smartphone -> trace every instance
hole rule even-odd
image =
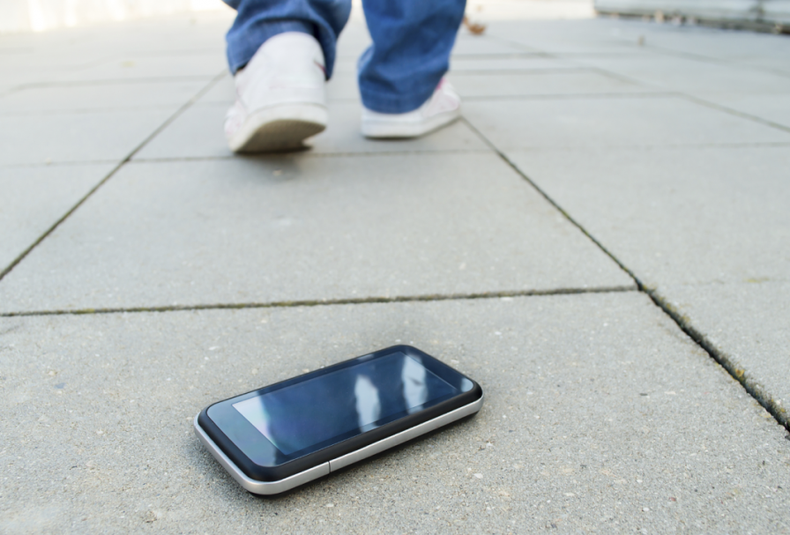
[[[483,391],[476,382],[431,356],[411,346],[398,345],[352,359],[212,404],[199,413],[194,420],[194,429],[201,442],[241,486],[251,493],[266,495],[277,494],[318,478],[479,411],[483,402]]]

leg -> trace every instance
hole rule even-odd
[[[225,132],[230,149],[235,152],[262,152],[297,149],[303,147],[303,140],[324,130],[328,119],[325,98],[325,81],[331,74],[334,61],[337,36],[347,21],[350,11],[350,0],[226,0],[239,11],[237,17],[227,35],[227,53],[236,88],[236,102],[226,115]]]
[[[359,63],[359,85],[363,103],[368,110],[387,114],[401,114],[415,110],[429,100],[449,67],[449,57],[465,10],[465,0],[363,0],[364,9],[373,44],[362,56]]]
[[[227,56],[230,70],[233,74],[246,65],[264,42],[275,35],[287,32],[301,32],[314,36],[320,44],[324,55],[327,78],[331,77],[335,56],[337,37],[349,18],[351,6],[350,0],[224,0],[227,4],[237,10],[237,16],[226,37],[227,45]]]

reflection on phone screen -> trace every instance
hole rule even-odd
[[[354,430],[365,432],[378,426],[378,422],[398,413],[412,413],[421,409],[425,403],[446,396],[459,393],[457,389],[423,366],[418,357],[398,352],[329,373],[233,404],[234,408],[285,455],[301,450]]]

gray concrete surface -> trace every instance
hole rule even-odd
[[[496,146],[504,151],[529,148],[563,149],[577,147],[636,147],[670,145],[701,145],[714,144],[790,142],[790,133],[695,103],[678,96],[648,95],[631,95],[599,96],[579,94],[569,97],[472,101],[465,104],[465,116]]]
[[[587,20],[498,20],[488,23],[487,36],[504,44],[550,55],[556,57],[570,58],[578,55],[599,54],[642,54],[645,50],[638,46],[638,35],[631,31],[634,25],[606,19],[597,19],[593,25]]]
[[[339,299],[630,286],[633,281],[494,154],[455,154],[350,157],[296,157],[185,162],[152,162],[126,166],[3,281],[0,290],[1,311],[104,308]]]
[[[4,366],[2,435],[7,438],[0,459],[4,467],[0,525],[4,531],[157,532],[391,533],[426,532],[467,533],[524,533],[555,528],[562,532],[788,532],[790,445],[782,428],[642,294],[622,294],[244,310],[2,319]],[[191,419],[207,403],[358,354],[361,348],[378,348],[401,341],[421,346],[476,378],[487,393],[486,405],[477,417],[277,499],[256,499],[240,489],[199,444],[190,430]]]
[[[202,89],[206,85],[204,81],[181,80],[173,82],[162,81],[158,82],[144,82],[132,84],[124,83],[109,83],[97,85],[49,86],[32,87],[24,91],[15,92],[0,100],[0,115],[40,115],[44,113],[83,111],[122,110],[157,107],[162,107],[174,112]]]
[[[736,284],[678,285],[668,285],[660,287],[659,292],[670,305],[683,313],[685,322],[704,335],[708,342],[720,349],[721,358],[730,365],[735,374],[763,399],[771,402],[774,411],[786,422],[790,417],[790,359],[787,354],[790,343],[790,332],[787,327],[790,310],[790,285],[787,280],[772,280],[766,277],[753,279]]]
[[[464,57],[477,58],[486,57],[487,59],[498,56],[508,56],[514,54],[523,53],[536,52],[536,49],[517,43],[510,43],[504,42],[498,39],[491,39],[488,35],[482,36],[474,36],[467,34],[460,34],[453,50],[453,58],[459,58]]]
[[[637,44],[640,35],[643,39],[643,46],[672,54],[707,59],[716,62],[733,63],[738,65],[759,66],[790,72],[790,66],[785,60],[790,50],[790,42],[770,34],[721,30],[706,30],[700,31],[676,28],[671,25],[665,25],[635,22],[625,25],[610,20],[609,33],[612,35]]]
[[[790,272],[790,188],[786,171],[790,163],[790,144],[759,147],[747,143],[740,146],[659,148],[556,151],[513,151],[508,154],[520,168],[639,277],[649,287],[659,287],[663,284],[717,284],[740,283],[756,280],[786,280]]]
[[[359,136],[355,60],[370,41],[358,12],[340,39],[336,77],[329,86],[331,127],[311,141],[313,149],[284,156],[233,157],[222,142],[222,117],[234,94],[221,57],[231,13],[208,13],[0,38],[0,272],[31,245],[32,249],[0,282],[0,533],[253,532],[294,533],[527,533],[545,529],[571,533],[614,532],[790,533],[790,464],[787,318],[790,222],[788,218],[787,37],[607,19],[492,21],[482,37],[460,32],[451,74],[466,100],[463,120],[429,137],[405,142],[372,142]],[[479,416],[277,499],[257,499],[241,491],[191,435],[191,418],[209,402],[394,343],[412,343],[469,373],[486,389],[486,404]],[[75,210],[76,203],[101,180],[108,180]],[[625,270],[646,284],[647,296]]]
[[[697,97],[723,107],[753,116],[790,129],[790,105],[785,93],[769,94],[718,93],[696,93]]]
[[[790,185],[786,179],[790,156],[790,145],[760,146],[745,144],[726,147],[684,148],[610,149],[603,153],[589,149],[559,152],[513,151],[508,154],[517,165],[639,278],[647,287],[656,290],[687,324],[711,341],[723,360],[767,403],[772,403],[781,420],[787,422],[790,349],[781,340],[787,330],[786,291],[782,291],[790,273]]]
[[[26,165],[57,163],[79,163],[113,161],[120,161],[126,157],[172,115],[172,110],[159,108],[147,108],[140,110],[113,110],[90,113],[74,112],[50,113],[46,115],[34,114],[0,116],[0,159],[4,165]]]
[[[658,88],[689,92],[712,91],[721,91],[723,87],[732,92],[787,93],[790,89],[790,77],[777,73],[766,72],[758,68],[747,66],[720,64],[703,59],[671,56],[657,53],[645,53],[645,54],[625,56],[588,56],[576,59],[580,64],[593,66]]]
[[[576,71],[568,69],[562,69],[558,71],[548,72],[535,71],[529,72],[491,72],[481,77],[479,71],[467,72],[462,71],[450,74],[449,79],[460,94],[469,98],[492,97],[518,97],[542,95],[547,96],[578,94],[588,95],[647,92],[651,90],[642,86],[595,72]]]
[[[560,58],[549,57],[543,54],[526,52],[508,55],[489,57],[461,56],[455,55],[451,60],[451,74],[485,71],[524,71],[528,72],[539,71],[548,71],[552,72],[579,68],[571,62]]]
[[[50,166],[0,168],[0,182],[3,194],[2,208],[0,214],[0,272],[4,271],[10,264],[52,226],[73,206],[104,178],[112,168],[112,164],[94,164],[60,168]],[[43,191],[47,191],[47,195],[39,195]]]
[[[213,52],[209,54],[191,53],[185,53],[176,54],[124,55],[101,62],[96,65],[72,71],[61,77],[59,81],[82,81],[133,80],[159,78],[168,78],[172,79],[183,78],[209,79],[226,70],[226,60],[224,54],[220,52]]]

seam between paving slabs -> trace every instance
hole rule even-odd
[[[585,288],[565,288],[545,290],[528,290],[472,293],[440,294],[430,294],[410,296],[349,298],[263,302],[226,303],[117,308],[102,308],[51,310],[0,313],[0,317],[20,317],[62,315],[78,315],[188,311],[267,308],[285,308],[358,304],[416,302],[485,299],[496,299],[531,296],[574,295],[579,294],[636,292],[637,286],[621,286]]]
[[[790,133],[790,127],[750,114],[731,108],[711,102],[695,96],[683,93],[679,93],[684,97],[689,100],[698,104],[739,117],[746,119]]]
[[[673,320],[684,333],[688,336],[716,362],[720,365],[764,408],[773,416],[776,421],[790,431],[790,414],[754,379],[741,368],[737,364],[729,355],[717,347],[683,315],[654,289],[644,285],[634,272],[625,265],[610,251],[544,191],[472,124],[464,117],[462,120],[474,131],[496,152],[503,161],[528,183],[567,219],[608,256],[626,273],[634,280],[638,291],[646,294],[653,302],[659,308]]]
[[[659,45],[647,44],[643,44],[642,47],[647,48],[651,48],[661,53],[672,56],[703,61],[724,66],[737,67],[754,70],[777,75],[784,77],[790,77],[790,72],[759,65],[751,65],[746,63],[742,63],[735,59],[721,58],[706,56],[689,52],[675,50],[663,47]]]
[[[746,119],[790,133],[790,127],[747,113],[708,101],[682,91],[673,91],[664,89],[665,92],[671,95],[682,97],[692,102],[735,116]],[[591,70],[598,73],[609,77],[640,86],[650,88],[655,88],[657,93],[663,89],[637,79],[598,67],[590,67]],[[670,56],[675,55],[657,47],[653,47],[659,52]],[[518,43],[502,38],[497,38],[497,40],[513,45]],[[704,62],[715,64],[720,63],[713,59],[708,58]],[[559,59],[564,59],[562,54],[553,54],[552,57]],[[647,96],[660,96],[660,94],[647,93]],[[634,95],[629,94],[619,96],[628,98]],[[790,421],[786,425],[790,426]]]
[[[130,165],[156,163],[213,161],[232,160],[248,160],[265,159],[274,163],[274,157],[284,159],[296,154],[301,158],[331,158],[354,157],[354,158],[409,155],[414,156],[426,156],[456,154],[468,155],[472,154],[480,155],[493,153],[489,148],[484,149],[465,149],[417,150],[390,151],[340,152],[268,153],[262,156],[230,154],[223,156],[194,156],[172,157],[138,157],[129,162]],[[726,148],[759,147],[790,147],[790,140],[786,142],[756,142],[677,144],[645,145],[635,145],[628,147],[633,149],[674,148]],[[48,165],[69,165],[97,163],[103,163],[86,161],[74,163],[57,163]],[[604,149],[611,148],[623,148],[617,145],[608,146],[604,145],[596,148]],[[559,150],[568,150],[564,148],[549,148],[539,149],[544,151]]]
[[[309,152],[306,148],[304,152],[300,150],[287,152],[278,152],[262,153],[257,155],[251,154],[233,154],[209,156],[147,157],[136,157],[129,164],[152,163],[186,162],[195,161],[220,161],[224,160],[251,161],[264,160],[272,162],[297,156],[301,159],[306,158],[376,157],[387,156],[399,156],[408,155],[423,156],[457,154],[492,154],[489,148],[483,149],[424,149],[381,151],[347,152]]]
[[[697,104],[741,118],[745,119],[786,132],[790,132],[790,127],[744,112],[715,103],[682,91],[667,91],[667,95],[680,97]],[[607,71],[604,69],[597,69],[602,74],[607,74],[611,76],[615,76],[625,81],[645,87],[654,88],[658,91],[662,89],[651,84],[647,84],[636,79]],[[647,95],[653,96],[653,93],[647,93]]]
[[[205,94],[220,80],[226,75],[225,70],[216,76],[149,135],[139,144],[104,177],[92,188],[73,206],[7,266],[0,273],[0,281],[9,273],[31,252],[88,199],[92,195],[111,178],[126,164],[131,160],[133,156],[200,98]]]
[[[155,163],[186,162],[215,161],[248,159],[253,160],[258,159],[287,158],[295,154],[302,158],[373,157],[403,155],[425,156],[455,154],[492,154],[490,148],[484,149],[458,149],[422,150],[347,152],[318,153],[314,152],[294,153],[268,153],[264,156],[242,155],[234,154],[211,156],[148,157],[138,157],[128,161],[127,165]],[[697,148],[790,147],[790,139],[786,142],[741,142],[664,144],[650,145],[634,145],[628,147],[633,149],[674,148]],[[98,165],[114,163],[116,160],[81,160],[48,163],[31,163],[4,165],[0,163],[0,169]],[[598,149],[617,148],[622,148],[622,145],[600,145]],[[541,147],[541,151],[568,150],[565,148]],[[524,150],[538,150],[529,148]]]
[[[758,65],[751,65],[739,62],[738,60],[725,58],[718,58],[695,53],[671,49],[658,45],[647,43],[645,38],[645,41],[637,41],[636,50],[644,50],[651,49],[655,52],[669,56],[696,60],[713,64],[728,66],[735,66],[754,70],[786,77],[790,77],[790,72]],[[543,52],[539,55],[556,59],[568,59],[568,56],[573,56],[579,53],[571,53]],[[490,38],[510,45],[519,44],[509,39],[496,36]],[[634,42],[623,39],[619,41],[626,48],[634,48]],[[587,55],[599,55],[612,54],[611,52],[590,52],[592,53],[581,53]],[[620,56],[619,51],[612,53]]]

